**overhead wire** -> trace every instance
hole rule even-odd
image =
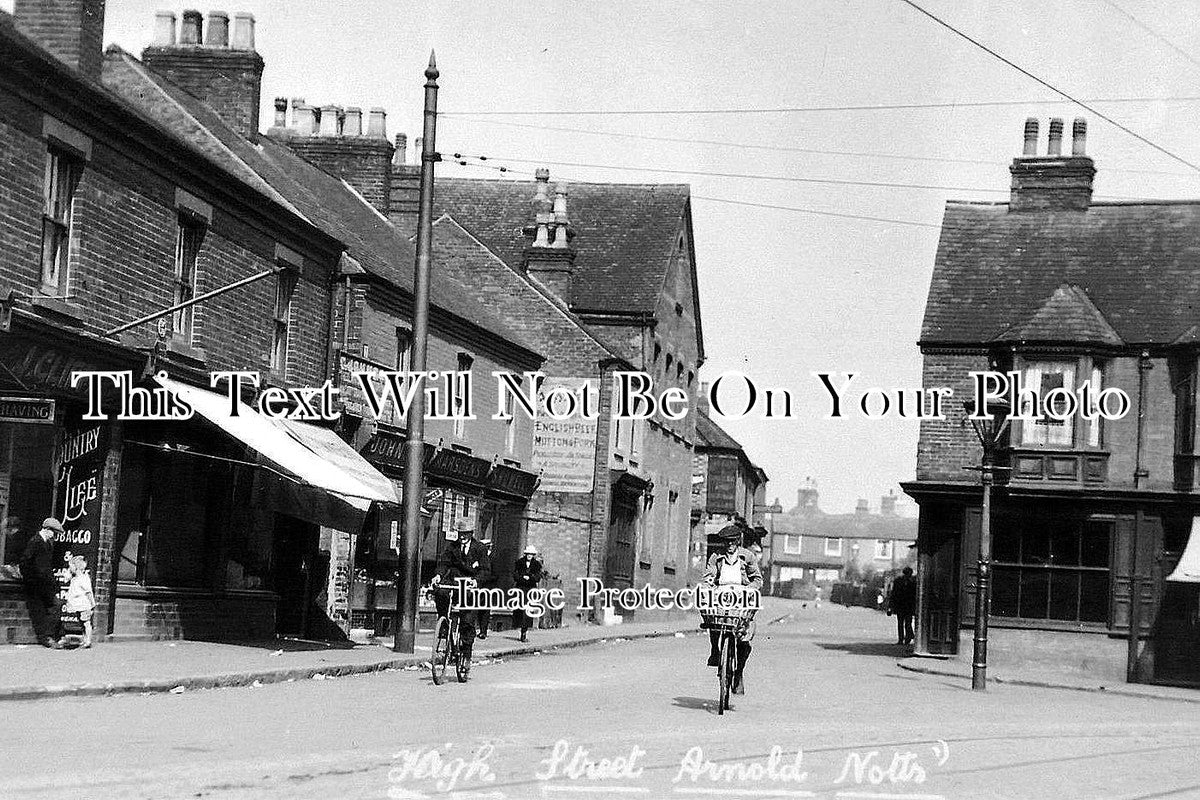
[[[898,0],[939,25],[1039,84],[1045,87],[1146,145],[1166,156],[1200,173],[1200,166],[1178,155],[1126,126],[1100,111],[1087,101],[1077,98],[1021,66],[927,10],[913,0]]]
[[[686,138],[590,129],[586,129],[513,122],[490,119],[476,119],[469,115],[452,114],[455,119],[482,124],[525,129],[570,133],[645,141],[672,143],[709,145],[741,150],[750,150],[858,157],[930,163],[945,163],[975,165],[993,167],[1004,166],[995,160],[956,158],[941,156],[927,156],[845,150],[838,150],[778,145],[767,145],[736,141]],[[1106,167],[1106,171],[1114,172],[1192,177],[1192,172]]]
[[[1062,100],[1035,100],[947,101],[916,103],[894,103],[806,106],[712,108],[704,109],[655,109],[513,110],[494,110],[472,109],[456,112],[439,111],[440,117],[473,116],[663,116],[745,114],[857,112],[978,108],[1059,104]],[[1166,102],[1200,102],[1200,96],[1174,96],[1170,97],[1129,97],[1076,99],[1068,97],[1073,103],[1130,104]],[[1057,93],[1063,93],[1047,84],[1043,84]]]
[[[827,210],[738,200],[729,198],[719,198],[702,195],[690,194],[691,199],[744,206],[844,219],[876,222],[906,226],[939,229],[939,224],[844,212],[838,212]],[[451,162],[462,166],[484,168],[527,177],[533,177],[534,173],[510,168],[471,162],[459,154],[454,154]]]
[[[1200,61],[1160,33],[1112,0],[1102,0],[1105,4],[1118,13],[1123,16],[1152,37],[1197,67],[1200,67]]]

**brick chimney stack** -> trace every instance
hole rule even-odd
[[[392,165],[391,199],[389,209],[389,219],[402,231],[410,234],[414,232],[419,213],[420,183],[420,163],[409,163],[407,135],[400,133],[395,136],[395,147]],[[419,160],[421,151],[421,141],[418,137],[414,143],[414,157]]]
[[[154,44],[142,51],[142,60],[148,67],[208,104],[226,123],[243,136],[252,139],[258,137],[263,60],[255,50],[253,15],[242,12],[234,14],[232,44],[230,34],[230,17],[225,11],[211,11],[208,16],[206,35],[202,35],[204,18],[198,10],[183,11],[178,41],[175,40],[174,13],[160,11],[156,16]]]
[[[361,107],[342,107],[332,104],[323,105],[319,109],[308,105],[303,98],[293,98],[292,103],[292,125],[276,124],[268,130],[267,135],[283,144],[328,173],[344,180],[382,214],[388,214],[392,189],[392,160],[394,149],[386,137],[386,112],[380,108],[370,108],[365,134],[363,130],[363,115]]]
[[[896,508],[897,498],[893,491],[889,489],[889,494],[881,497],[880,510],[880,514],[883,516],[891,517],[896,515]]]
[[[89,78],[99,80],[103,56],[103,32],[106,0],[14,0],[14,18],[17,29],[34,41],[56,58]]]
[[[1092,159],[1086,155],[1086,120],[1078,118],[1073,121],[1071,155],[1063,155],[1064,121],[1059,118],[1050,120],[1046,156],[1037,156],[1038,121],[1032,118],[1025,122],[1023,154],[1014,159],[1010,168],[1012,182],[1009,212],[1036,210],[1068,210],[1085,211],[1090,205],[1095,169]]]
[[[559,182],[554,189],[554,201],[550,201],[549,180],[549,169],[540,168],[535,171],[534,224],[525,228],[525,233],[531,240],[526,247],[524,265],[527,274],[569,306],[572,300],[573,267],[576,251],[570,244],[570,237],[574,234],[570,231],[567,201],[568,191],[566,182]]]

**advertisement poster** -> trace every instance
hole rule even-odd
[[[533,469],[542,470],[540,490],[550,492],[587,493],[593,489],[597,427],[597,419],[585,419],[581,413],[561,421],[540,413],[534,420]],[[539,408],[544,408],[548,399],[556,390],[575,396],[589,388],[588,379],[560,378],[547,377],[538,393]]]

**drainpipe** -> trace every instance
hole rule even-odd
[[[1145,480],[1149,475],[1143,464],[1144,434],[1144,427],[1146,408],[1146,392],[1147,374],[1153,367],[1149,352],[1144,350],[1139,357],[1138,366],[1138,409],[1136,439],[1134,482],[1134,489],[1142,488]]]

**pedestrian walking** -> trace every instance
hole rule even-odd
[[[481,640],[486,640],[489,630],[491,615],[491,608],[479,611],[479,625],[478,638]],[[497,575],[493,574],[486,579],[479,582],[479,588],[484,589],[495,588],[498,584],[498,580]],[[485,548],[490,562],[493,553],[492,546],[492,540],[485,540],[481,539],[480,542]]]
[[[61,649],[61,602],[58,597],[60,586],[53,568],[53,536],[65,532],[62,525],[56,518],[45,518],[40,529],[27,543],[20,562],[20,568],[27,607],[36,638],[43,646],[55,649]]]
[[[913,620],[915,616],[917,587],[912,567],[905,567],[901,576],[897,577],[893,583],[888,602],[888,612],[896,616],[898,644],[911,644],[915,638]]]
[[[522,555],[514,564],[514,586],[521,591],[522,607],[513,612],[513,626],[520,629],[520,642],[527,642],[527,631],[531,624],[531,619],[524,609],[529,597],[529,590],[537,587],[543,577],[543,565],[537,557],[538,553],[536,547],[527,546]]]
[[[83,629],[82,648],[92,647],[93,615],[96,604],[91,580],[86,567],[86,558],[81,555],[74,555],[69,559],[70,578],[64,608],[65,612],[77,615]]]

